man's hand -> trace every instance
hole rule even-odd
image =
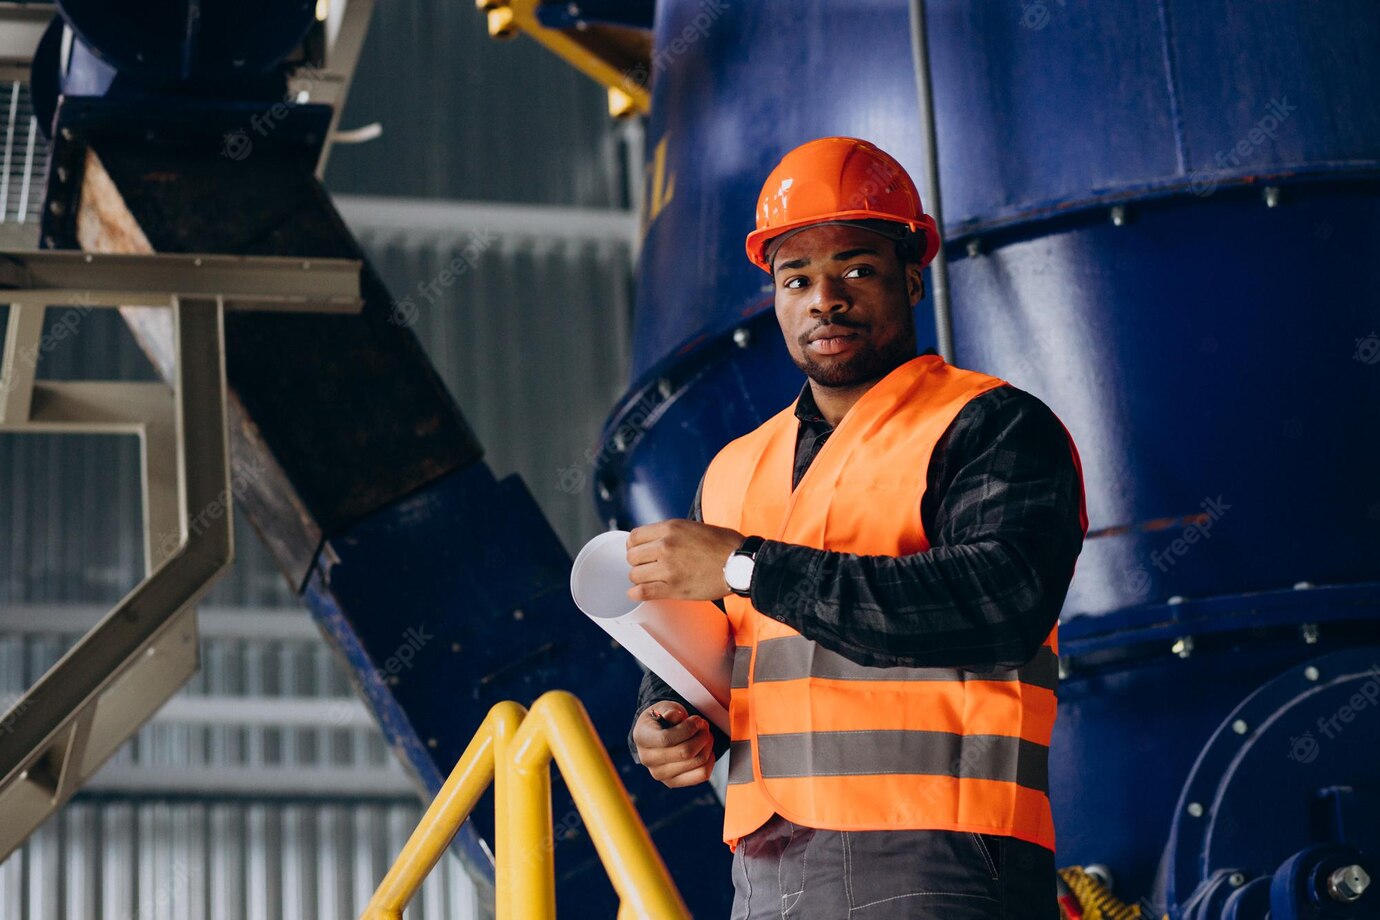
[[[654,778],[671,789],[700,784],[708,779],[715,763],[712,734],[708,723],[702,716],[690,716],[682,705],[673,701],[658,701],[643,711],[633,729],[633,738],[640,760]],[[673,725],[669,728],[661,728],[657,718],[658,714]]]
[[[735,530],[684,519],[673,519],[635,528],[630,533],[627,543],[627,559],[631,569],[629,577],[634,584],[627,592],[629,598],[637,602],[664,598],[698,600],[716,600],[731,592],[723,577],[723,566],[746,537]]]

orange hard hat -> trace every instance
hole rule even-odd
[[[770,240],[809,226],[830,223],[861,224],[875,230],[874,221],[887,221],[923,236],[919,250],[921,266],[928,264],[938,252],[940,241],[935,219],[924,213],[918,189],[906,171],[894,158],[867,141],[849,137],[826,137],[810,141],[791,150],[770,173],[760,193],[756,214],[756,229],[745,238],[749,260],[770,273],[771,267],[766,251]]]

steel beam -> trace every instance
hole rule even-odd
[[[143,451],[145,558],[147,577],[12,705],[0,720],[7,738],[0,751],[0,861],[78,790],[132,733],[185,682],[199,664],[195,604],[233,560],[232,498],[228,444],[224,339],[225,291],[245,310],[309,309],[358,312],[358,263],[330,261],[313,266],[304,260],[245,260],[212,256],[102,257],[78,253],[0,253],[0,296],[15,302],[0,370],[0,432],[125,433],[141,437]],[[90,381],[60,382],[34,380],[45,304],[98,306],[122,297],[141,304],[161,304],[171,317],[171,391],[162,384]]]
[[[498,238],[537,241],[583,241],[620,244],[635,249],[639,232],[636,213],[626,210],[425,199],[364,195],[339,195],[334,201],[346,223],[360,236],[401,238],[412,244],[428,245],[439,241],[462,241],[467,233],[490,235]]]
[[[483,451],[410,329],[396,321],[387,289],[366,264],[359,281],[364,307],[349,315],[303,316],[244,311],[226,316],[227,368],[233,451],[238,463],[256,470],[235,494],[294,587],[305,583],[322,539],[444,474],[480,460]],[[89,255],[195,251],[285,258],[288,264],[339,258],[363,261],[363,254],[309,169],[296,158],[256,151],[242,162],[171,144],[158,146],[95,138],[101,149],[87,148],[74,221],[76,241]],[[120,310],[139,344],[165,378],[170,374],[169,329],[165,313],[126,303]],[[207,214],[234,216],[208,221]]]
[[[176,356],[174,393],[180,545],[96,627],[63,656],[3,716],[7,743],[0,747],[0,812],[7,818],[0,827],[0,859],[4,858],[72,795],[129,736],[181,686],[198,666],[195,604],[234,558],[230,508],[224,506],[229,492],[229,464],[225,418],[223,339],[223,308],[219,300],[182,302],[172,299]],[[207,508],[221,507],[198,527]]]
[[[208,607],[203,605],[199,610],[200,633],[204,639],[254,639],[272,642],[299,642],[318,643],[322,641],[321,634],[305,610],[295,607],[281,609]],[[107,608],[83,604],[23,604],[6,606],[0,625],[0,635],[20,636],[43,635],[80,635],[96,625],[107,612]]]

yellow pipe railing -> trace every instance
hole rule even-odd
[[[560,690],[544,693],[528,710],[509,700],[493,706],[369,903],[360,920],[400,920],[405,909],[491,781],[495,790],[495,873],[496,920],[552,920],[555,916],[554,850],[550,790],[550,762],[558,765],[620,901],[619,920],[638,918],[673,920],[690,916],[580,701],[572,694]]]

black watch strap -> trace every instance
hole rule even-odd
[[[730,559],[740,556],[745,556],[754,561],[753,579],[755,577],[755,556],[765,542],[765,537],[753,535],[746,537],[737,550],[731,555]],[[751,578],[748,589],[738,589],[730,586],[730,590],[735,594],[741,597],[750,597]]]
[[[765,542],[765,538],[760,536],[751,535],[746,537],[740,546],[733,555],[747,555],[755,559],[755,556]]]

